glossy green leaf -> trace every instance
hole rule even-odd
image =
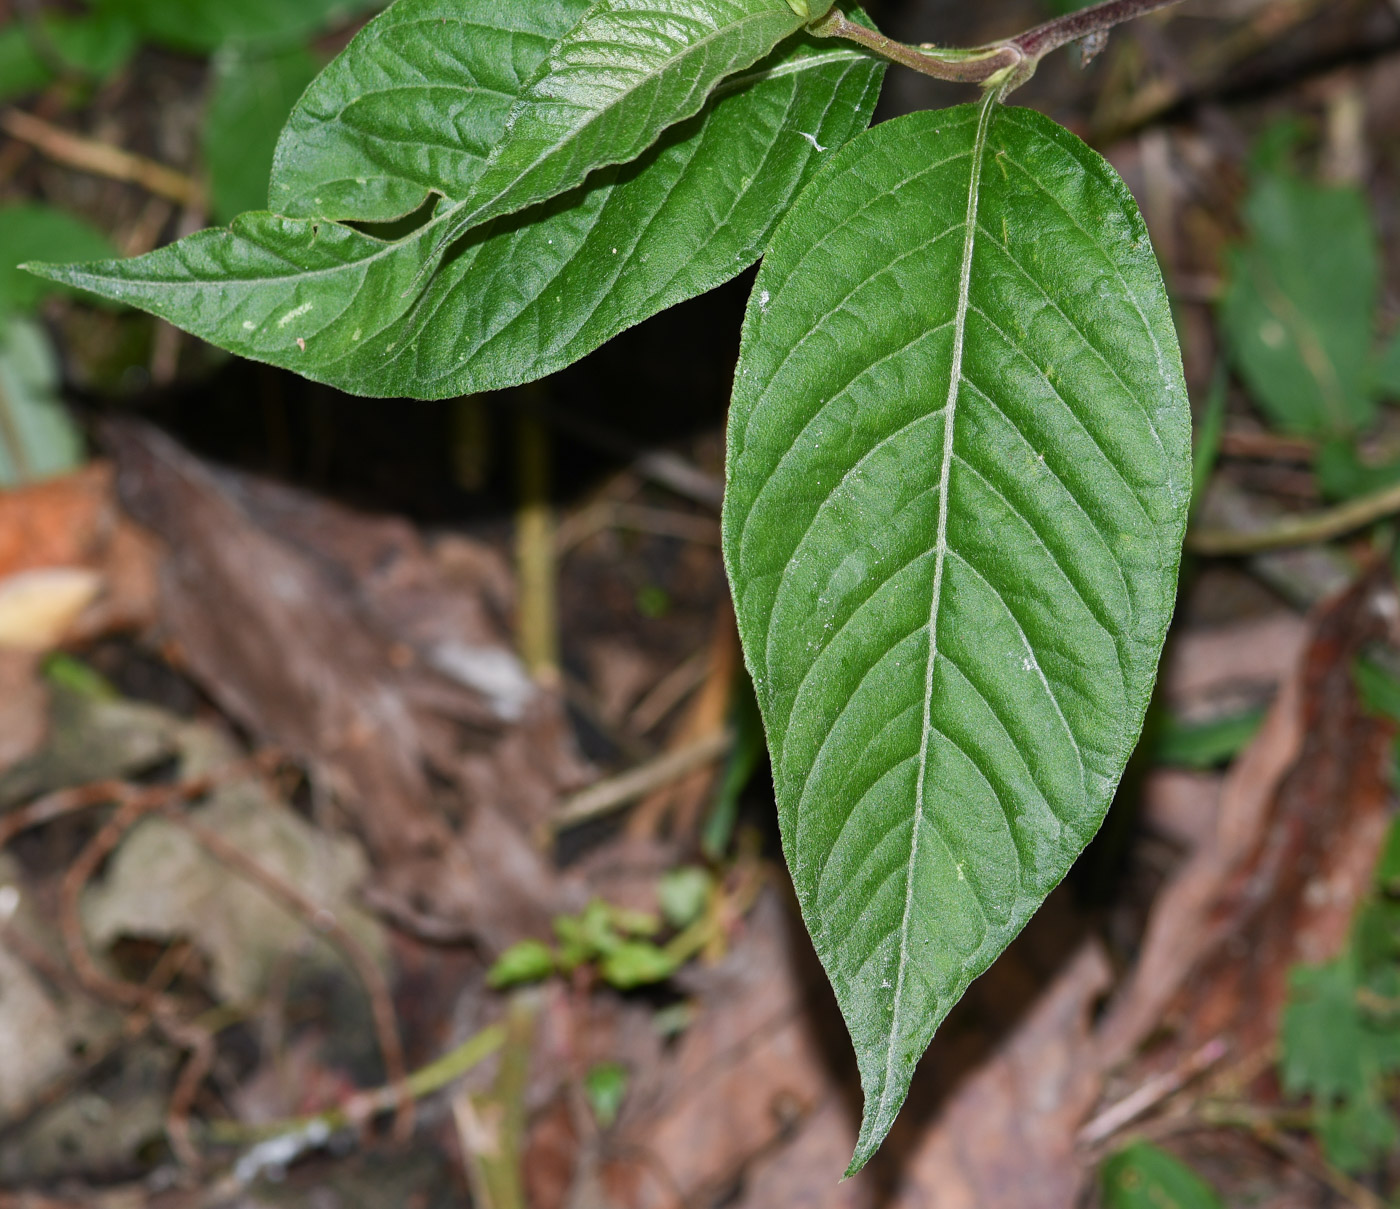
[[[300,46],[264,51],[233,45],[214,56],[212,87],[203,130],[204,153],[215,219],[226,224],[245,211],[265,209],[268,203],[268,184],[279,136],[293,108],[319,71],[315,56]]]
[[[554,46],[584,15],[592,0],[536,0],[528,4],[503,4],[496,0],[400,0],[369,23],[315,81],[290,116],[278,144],[269,192],[271,210],[289,216],[385,223],[417,210],[433,192],[458,203],[466,199],[489,153],[504,137],[511,108]]]
[[[507,136],[494,147],[451,225],[448,238],[454,239],[488,220],[513,213],[579,186],[595,168],[631,162],[650,148],[665,129],[698,113],[720,81],[759,62],[805,23],[784,0],[598,0],[553,48],[535,78],[525,87],[506,118]]]
[[[1374,418],[1371,372],[1379,266],[1375,231],[1365,199],[1356,189],[1317,186],[1281,173],[1269,173],[1257,180],[1243,209],[1248,240],[1232,252],[1219,318],[1235,364],[1259,407],[1280,429],[1306,435],[1341,434],[1355,431]]]
[[[730,421],[724,544],[743,645],[766,722],[784,846],[802,910],[854,1041],[867,1103],[852,1170],[866,1162],[892,1125],[918,1059],[951,1006],[1024,924],[1099,826],[1142,725],[1171,608],[1191,488],[1189,408],[1167,298],[1142,218],[1121,180],[1097,154],[1050,120],[1023,109],[968,106],[896,119],[862,135],[830,161],[775,233],[748,306]]]
[[[1129,1146],[1106,1159],[1100,1172],[1106,1209],[1222,1209],[1222,1202],[1214,1190],[1197,1174],[1175,1157],[1150,1144],[1140,1142]]]
[[[825,158],[866,126],[874,110],[883,68],[860,52],[798,38],[753,71],[722,86],[705,111],[674,129],[634,165],[600,170],[582,187],[524,215],[486,226],[459,244],[417,297],[403,297],[440,238],[442,216],[395,246],[323,219],[246,214],[230,231],[201,233],[137,260],[39,271],[139,306],[240,355],[277,364],[360,395],[448,397],[530,381],[569,364],[636,322],[727,281],[755,261],[780,217]],[[428,175],[414,175],[386,150],[356,144],[340,111],[343,98],[380,87],[394,62],[429,52],[412,41],[424,30],[446,49],[490,40],[468,6],[453,0],[402,0],[368,28],[314,85],[290,122],[308,149],[305,169],[292,178],[280,165],[296,153],[280,151],[272,189],[289,210],[306,210],[318,197],[338,199],[324,208],[361,218],[382,217],[421,200]],[[504,117],[469,60],[452,76],[446,51],[434,61],[445,87],[411,94],[419,139],[431,139],[430,99],[446,106],[459,95],[486,106],[483,117],[463,103],[456,120],[489,141],[499,137]],[[332,191],[352,171],[369,178],[375,157],[397,165],[369,192]],[[474,171],[467,149],[426,169],[469,188]],[[517,58],[544,54],[545,36],[509,39]],[[329,133],[318,142],[311,113],[323,114]],[[446,12],[460,11],[467,28],[457,36]]]
[[[73,266],[28,265],[42,277],[147,310],[241,355],[301,370],[311,377],[351,355],[364,337],[375,335],[404,310],[423,266],[431,264],[443,224],[440,218],[400,241],[386,242],[349,227],[322,221],[287,219],[262,211],[242,215],[226,230],[207,230],[139,258]]]

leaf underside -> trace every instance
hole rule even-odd
[[[826,157],[869,124],[884,68],[864,53],[797,36],[752,69],[722,83],[702,112],[673,127],[635,163],[596,170],[583,186],[522,212],[478,226],[441,256],[444,236],[476,194],[491,148],[502,143],[516,93],[547,66],[546,56],[588,6],[579,0],[504,7],[495,0],[400,0],[366,28],[308,91],[289,121],[274,166],[270,200],[284,214],[246,213],[229,230],[206,231],[138,259],[74,267],[35,266],[46,276],[141,307],[239,355],[271,363],[359,395],[443,398],[531,381],[569,364],[634,323],[730,279],[757,259],[779,219]],[[441,198],[430,221],[396,242],[381,240],[343,222],[384,222],[418,208],[432,192]]]
[[[952,1004],[1020,930],[1099,826],[1141,727],[1170,613],[1190,494],[1189,413],[1179,351],[1160,274],[1139,212],[1114,170],[1075,137],[1036,113],[989,104],[900,117],[861,136],[832,160],[779,227],[759,273],[747,315],[731,416],[724,542],[743,644],[767,726],[785,850],[803,912],[855,1043],[866,1102],[852,1173],[872,1156],[904,1100],[915,1065]]]

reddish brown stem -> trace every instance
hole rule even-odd
[[[855,42],[896,63],[945,81],[982,84],[1002,77],[1010,69],[1016,69],[1010,86],[1025,81],[1043,56],[1060,47],[1098,33],[1103,33],[1117,25],[1178,2],[1180,0],[1109,0],[1043,24],[1014,37],[976,48],[965,55],[906,45],[850,20],[836,8],[807,27],[816,36],[844,38]]]
[[[1053,50],[1097,33],[1105,32],[1117,25],[1174,4],[1179,0],[1105,0],[1107,1],[1044,23],[1010,40],[1018,48],[1029,58],[1037,60]]]

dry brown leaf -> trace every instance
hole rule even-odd
[[[406,926],[438,941],[476,938],[492,949],[547,931],[549,915],[567,889],[530,840],[530,825],[550,814],[559,792],[581,776],[557,701],[502,680],[470,687],[434,668],[445,642],[493,654],[498,670],[513,659],[498,617],[500,583],[484,576],[478,592],[456,572],[439,568],[411,528],[401,521],[364,516],[296,492],[212,468],[150,428],[127,424],[110,428],[124,505],[164,540],[168,551],[161,573],[163,622],[191,673],[229,714],[255,734],[305,759],[367,842],[375,874],[372,901]]]
[[[1389,635],[1397,609],[1393,585],[1372,577],[1321,609],[1297,672],[1285,684],[1258,737],[1230,768],[1222,791],[1217,832],[1174,877],[1154,906],[1138,964],[1099,1032],[1104,1062],[1122,1061],[1165,1022],[1178,1030],[1175,1056],[1221,1033],[1246,1052],[1272,1038],[1290,965],[1327,957],[1343,939],[1355,905],[1368,883],[1383,826],[1388,792],[1384,776],[1393,726],[1369,714],[1361,705],[1351,676],[1354,659],[1367,642]]]
[[[115,525],[116,517],[113,502],[111,465],[98,462],[75,473],[19,489],[0,492],[0,579],[38,568],[90,565],[105,537]]]
[[[1161,690],[1165,699],[1175,707],[1219,696],[1222,692],[1243,687],[1275,687],[1292,673],[1308,641],[1309,630],[1306,620],[1290,611],[1222,626],[1187,630],[1172,637],[1162,670]]]
[[[1008,1039],[949,1099],[929,1129],[912,1143],[888,1177],[894,1185],[882,1188],[873,1169],[839,1185],[833,1177],[857,1136],[851,1106],[843,1097],[829,1095],[790,1146],[754,1165],[738,1205],[743,1209],[763,1209],[776,1204],[827,1209],[1069,1209],[1083,1179],[1074,1139],[1082,1117],[1100,1094],[1100,1078],[1092,1058],[1091,1022],[1094,1004],[1109,985],[1112,974],[1102,950],[1092,942],[1079,951]]]

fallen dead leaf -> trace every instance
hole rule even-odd
[[[737,1205],[744,1209],[761,1209],[778,1204],[811,1209],[1069,1209],[1082,1181],[1074,1140],[1081,1118],[1099,1095],[1100,1079],[1091,1056],[1093,1006],[1111,982],[1111,970],[1100,946],[1090,942],[1070,962],[995,1054],[965,1081],[895,1167],[892,1186],[882,1188],[875,1170],[837,1184],[840,1160],[854,1148],[856,1133],[850,1103],[840,1096],[827,1096],[790,1146],[754,1164]]]
[[[89,565],[116,522],[112,488],[113,470],[109,464],[98,462],[76,473],[18,489],[0,492],[0,579],[40,568]]]
[[[314,930],[316,921],[296,918],[263,891],[220,864],[184,828],[157,817],[137,825],[111,859],[105,876],[85,893],[81,913],[90,945],[101,951],[123,936],[165,940],[189,938],[209,959],[213,988],[223,1003],[255,1003],[266,990],[274,967],[291,952],[304,969],[342,966],[341,956]],[[316,831],[286,807],[270,800],[257,782],[249,781],[220,788],[208,804],[190,810],[191,819],[237,847],[242,853],[335,918],[382,964],[387,950],[381,928],[354,901],[367,870],[363,855],[352,841]]]
[[[1220,1033],[1246,1052],[1273,1037],[1290,965],[1327,957],[1344,938],[1355,905],[1368,883],[1383,828],[1389,791],[1384,776],[1393,726],[1365,711],[1358,698],[1350,668],[1367,642],[1388,636],[1396,608],[1394,586],[1373,576],[1320,610],[1299,668],[1283,687],[1258,737],[1230,768],[1223,786],[1214,838],[1183,866],[1155,904],[1137,965],[1100,1029],[1101,1056],[1108,1065],[1126,1059],[1154,1031],[1167,1024],[1179,1033],[1171,1051],[1178,1056]]]
[[[375,906],[426,938],[442,941],[476,938],[492,950],[547,931],[550,914],[569,900],[570,882],[554,873],[530,838],[533,826],[549,816],[559,793],[583,777],[558,701],[501,670],[514,659],[500,615],[503,577],[484,556],[465,558],[460,541],[437,563],[410,525],[390,518],[368,517],[277,485],[212,468],[150,428],[126,424],[109,428],[123,501],[134,516],[163,539],[169,551],[161,571],[163,624],[183,655],[188,670],[227,712],[254,733],[305,760],[367,843],[375,878],[369,892]],[[491,675],[444,675],[444,650],[493,651]]]

